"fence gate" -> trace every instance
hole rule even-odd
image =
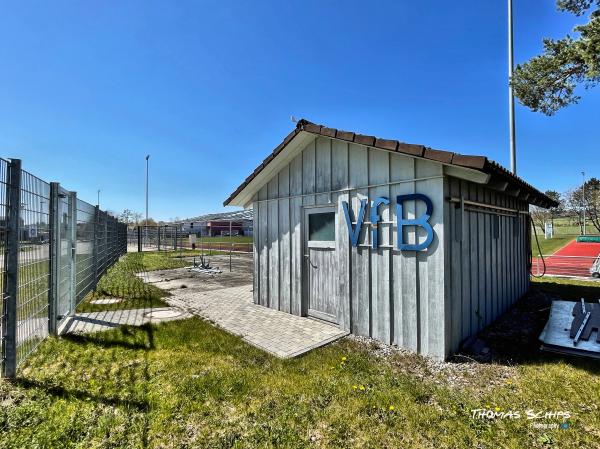
[[[56,333],[62,321],[75,311],[76,306],[96,284],[100,276],[127,251],[127,226],[97,207],[76,198],[76,193],[64,189],[57,183],[48,183],[21,169],[21,161],[17,159],[8,160],[0,159],[0,377],[15,377],[18,365],[28,357],[48,334]]]
[[[73,211],[74,203],[74,195],[60,187],[57,190],[58,212],[54,218],[58,221],[55,225],[55,229],[59,230],[57,237],[59,247],[56,249],[58,274],[56,312],[57,320],[59,323],[68,316],[69,312],[74,309],[74,286],[75,264],[75,237],[74,233],[75,227],[73,222],[75,218]]]

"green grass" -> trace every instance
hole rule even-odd
[[[128,253],[121,260],[108,270],[98,283],[96,291],[89,294],[77,308],[77,312],[92,312],[106,310],[128,309],[167,306],[162,299],[169,294],[151,284],[146,283],[136,274],[154,270],[187,267],[187,262],[174,258],[173,253],[155,252],[144,252],[142,253]],[[117,304],[101,305],[91,304],[90,301],[109,297],[123,298],[125,300]]]
[[[233,237],[225,236],[211,236],[213,237],[204,236],[200,237],[198,236],[196,240],[196,244],[200,244],[200,241],[204,242],[217,243],[253,243],[253,236],[231,236]],[[182,239],[185,243],[189,242],[187,237]]]
[[[564,299],[574,300],[578,300],[582,297],[593,301],[600,299],[600,282],[596,281],[590,281],[567,279],[545,276],[542,278],[532,278],[532,286],[536,289],[554,297],[558,296]]]
[[[541,251],[543,255],[550,255],[552,254],[575,239],[575,237],[571,236],[566,237],[562,236],[558,237],[558,235],[551,239],[545,239],[543,235],[538,235],[539,243]],[[540,252],[539,250],[534,236],[532,235],[531,241],[531,245],[532,253],[534,257],[538,256]]]
[[[197,236],[197,244],[200,240],[213,243],[232,243],[230,242],[239,243],[252,243],[254,237],[250,236],[218,236],[210,237],[204,236],[201,238]]]
[[[555,235],[562,236],[575,236],[580,235],[582,231],[580,226],[575,218],[563,217],[558,217],[553,220],[554,224],[554,231]],[[598,230],[594,227],[592,223],[588,220],[587,222],[586,231],[587,234],[599,234]],[[543,236],[544,229],[537,226],[538,234]]]
[[[179,259],[189,257],[193,257],[201,255],[213,256],[216,255],[228,255],[231,253],[228,251],[222,251],[210,249],[204,249],[202,250],[198,249],[194,250],[190,249],[181,249],[173,252],[170,252],[169,257]],[[241,254],[248,254],[246,253],[233,251],[232,254],[233,257],[239,256]]]
[[[199,318],[139,327],[125,326],[100,333],[47,338],[21,368],[14,382],[0,380],[0,448],[255,448],[260,447],[387,448],[574,448],[593,447],[600,438],[600,368],[597,362],[536,352],[534,357],[517,357],[518,364],[479,364],[461,374],[465,381],[453,384],[454,374],[434,372],[421,356],[399,353],[388,359],[379,359],[368,347],[346,339],[291,360],[276,359]],[[171,254],[146,252],[128,254],[101,279],[97,295],[121,296],[135,304],[162,299],[162,291],[141,281],[134,273],[184,265]],[[501,420],[471,419],[472,409],[507,410],[570,411],[569,429],[535,429],[528,419]],[[575,299],[585,291],[592,297],[600,297],[599,283],[544,278],[534,282],[534,288]],[[507,348],[526,346],[518,340],[503,343],[502,336],[493,342]],[[528,341],[537,350],[536,341]]]
[[[399,355],[385,362],[349,339],[291,360],[278,360],[197,318],[140,328],[124,327],[97,334],[48,339],[25,364],[16,383],[0,382],[0,448],[28,447],[63,448],[159,448],[355,447],[390,448],[553,447],[568,448],[593,447],[600,435],[598,369],[592,364],[554,358],[513,369],[511,377],[490,388],[496,368],[490,364],[465,387],[454,387],[430,374],[422,378],[410,372],[424,363],[419,356]],[[569,410],[573,415],[568,430],[535,430],[527,420],[472,420],[471,409],[487,407],[505,410]]]

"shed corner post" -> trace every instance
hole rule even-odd
[[[442,278],[444,283],[443,318],[444,331],[443,336],[443,343],[440,348],[440,353],[433,356],[438,360],[444,361],[454,352],[459,348],[453,347],[452,318],[452,311],[453,301],[452,286],[452,249],[453,241],[457,236],[456,232],[451,233],[452,214],[454,213],[454,207],[450,197],[450,182],[447,176],[444,176],[444,181],[443,196],[442,200],[443,204],[443,220],[442,245],[440,245],[444,252],[443,274]],[[460,237],[462,240],[462,219],[461,222],[461,232]],[[461,210],[461,219],[462,217],[462,208]]]
[[[56,335],[57,331],[57,309],[56,304],[58,296],[58,282],[59,266],[60,244],[60,216],[58,207],[60,186],[58,182],[50,182],[50,198],[49,221],[50,238],[49,255],[49,283],[48,306],[48,330],[50,335]]]
[[[2,337],[4,341],[3,350],[3,368],[2,377],[11,378],[16,377],[17,361],[17,317],[20,239],[21,205],[21,159],[11,159],[8,165],[8,183],[6,203],[7,213],[7,245],[5,255],[5,262],[6,276],[4,284],[4,308],[2,328],[4,333]]]

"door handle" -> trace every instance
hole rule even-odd
[[[317,266],[312,263],[310,259],[309,254],[305,254],[304,256],[306,259],[309,265],[313,268],[318,268]]]

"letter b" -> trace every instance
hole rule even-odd
[[[399,250],[416,251],[421,251],[427,248],[433,241],[434,232],[429,222],[433,211],[433,205],[429,197],[423,194],[415,193],[416,194],[398,195],[396,199],[397,231],[397,247]],[[426,213],[414,219],[405,219],[403,212],[403,203],[411,200],[418,200],[423,201],[426,205]],[[419,226],[424,229],[427,234],[425,241],[419,244],[413,244],[405,243],[403,230],[404,226]]]

